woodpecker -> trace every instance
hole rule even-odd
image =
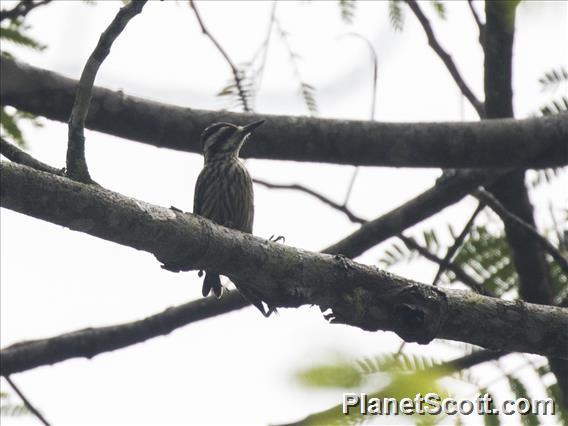
[[[201,135],[201,141],[204,159],[204,166],[198,177],[195,187],[193,212],[211,220],[220,225],[248,233],[252,233],[254,217],[254,198],[252,180],[246,168],[239,158],[240,150],[247,139],[265,120],[259,120],[243,126],[239,126],[225,122],[216,123],[206,128]],[[205,274],[202,290],[203,296],[208,296],[211,291],[219,298],[222,294],[223,288],[221,284],[219,274],[215,271],[208,270]],[[266,315],[264,308],[260,299],[235,283],[241,294]]]

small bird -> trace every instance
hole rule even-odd
[[[204,159],[204,166],[198,177],[195,188],[193,212],[211,220],[220,225],[252,234],[254,215],[254,199],[252,181],[247,169],[239,159],[239,151],[252,132],[262,124],[265,120],[259,120],[243,126],[238,126],[230,123],[222,122],[216,123],[205,129],[201,136],[201,141]],[[212,291],[219,298],[222,294],[223,288],[221,284],[219,274],[214,271],[206,271],[202,291],[203,296],[207,296]],[[247,292],[240,289],[241,293],[258,308],[263,306],[259,299],[251,300],[247,296]]]

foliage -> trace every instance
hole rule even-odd
[[[530,398],[530,395],[527,389],[521,381],[511,375],[506,375],[506,378],[509,384],[509,386],[514,395],[516,399],[526,398]],[[537,426],[540,424],[537,416],[530,412],[520,416],[522,424],[526,426]]]
[[[237,78],[233,76],[217,94],[218,97],[222,97],[228,100],[226,106],[229,108],[239,108],[244,110],[246,105],[254,105],[259,90],[260,84],[266,63],[267,54],[272,34],[272,25],[275,25],[277,34],[280,38],[288,52],[294,75],[298,81],[299,85],[299,94],[303,101],[310,115],[316,115],[318,111],[317,103],[315,95],[316,90],[314,86],[304,81],[300,72],[299,62],[302,58],[291,46],[289,39],[289,33],[283,29],[280,23],[273,12],[271,16],[271,20],[268,32],[266,38],[249,61],[242,64],[238,67]]]
[[[288,38],[289,34],[283,29],[278,21],[276,21],[276,27],[281,39],[288,50],[290,61],[292,65],[296,79],[299,81],[299,91],[301,96],[310,115],[316,115],[318,111],[317,103],[315,97],[315,87],[304,81],[301,75],[298,62],[302,58],[298,53],[293,50]]]
[[[7,135],[17,144],[22,147],[25,147],[26,143],[19,125],[17,123],[21,120],[25,120],[29,123],[37,127],[42,127],[43,125],[38,117],[30,113],[3,106],[0,109],[0,126],[3,135]],[[14,111],[10,113],[9,109]]]
[[[541,89],[544,91],[550,91],[554,92],[563,84],[568,83],[568,72],[563,66],[556,69],[552,69],[542,75],[538,80],[541,85]]]
[[[445,6],[443,2],[436,0],[434,0],[430,2],[435,11],[437,15],[440,19],[445,20],[446,18],[446,10]]]
[[[0,403],[1,401],[0,409],[0,416],[13,417],[25,415],[29,415],[29,410],[25,405],[21,404],[17,404],[11,401],[11,395],[5,392],[0,392]]]
[[[28,48],[39,52],[44,50],[47,47],[28,34],[29,26],[24,23],[23,19],[18,17],[14,19],[6,19],[0,26],[0,39],[2,43],[2,48],[0,51],[0,55],[13,59],[14,55],[4,49],[6,43]],[[3,105],[0,111],[0,129],[3,135],[7,135],[20,146],[25,146],[25,140],[19,123],[23,120],[38,126],[41,124],[33,114],[17,110],[11,114]]]
[[[542,106],[540,109],[540,113],[543,115],[547,115],[563,113],[568,112],[568,98],[565,96],[563,96],[558,99],[553,100],[547,105]]]
[[[392,27],[395,31],[402,31],[404,27],[404,13],[402,8],[402,4],[401,0],[389,0],[388,5],[388,9],[390,22]]]
[[[511,252],[505,237],[504,231],[495,215],[490,215],[487,223],[483,225],[473,226],[466,240],[457,252],[452,263],[462,269],[476,281],[482,283],[485,288],[497,296],[501,296],[510,291],[515,291],[518,277],[511,258]],[[392,242],[384,251],[377,262],[383,268],[388,268],[402,262],[409,262],[419,257],[417,250],[409,248],[403,242]],[[568,279],[560,267],[551,258],[547,258],[550,269],[554,298],[558,302],[568,297]],[[439,257],[443,257],[447,248],[439,242],[443,239],[435,229],[425,229],[419,238],[411,237],[417,243]],[[567,237],[560,229],[566,229],[566,221],[555,220],[557,229],[547,229],[544,234],[556,234],[558,241],[558,247],[566,253]],[[459,281],[452,271],[446,270],[441,278],[441,283],[447,285],[453,284]],[[457,235],[449,224],[446,231],[453,239]],[[488,230],[496,227],[494,231]]]
[[[356,6],[356,0],[339,0],[339,5],[341,16],[344,22],[350,24],[352,23],[354,18]]]

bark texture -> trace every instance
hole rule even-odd
[[[244,124],[256,119],[264,119],[268,122],[260,129],[242,151],[243,157],[371,166],[461,168],[536,168],[568,164],[568,115],[520,120],[490,120],[482,122],[404,123],[387,123],[239,113],[200,110],[157,103],[95,86],[92,95],[92,101],[86,121],[86,128],[161,147],[200,153],[199,135],[211,123],[222,121]],[[51,72],[1,57],[1,103],[55,120],[67,121],[72,107],[77,81]]]
[[[152,253],[170,270],[214,269],[260,295],[270,305],[276,307],[296,307],[306,304],[318,305],[329,321],[355,326],[365,330],[391,330],[409,342],[427,343],[436,337],[464,341],[491,349],[537,353],[568,359],[568,309],[499,300],[465,291],[440,289],[392,275],[374,267],[356,263],[343,256],[309,252],[265,240],[220,226],[200,217],[135,200],[93,185],[87,185],[17,164],[1,162],[0,202],[3,207],[98,237]]]

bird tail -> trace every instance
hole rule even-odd
[[[206,273],[205,277],[203,282],[202,293],[204,297],[208,296],[211,290],[213,290],[213,292],[217,298],[221,297],[223,288],[221,284],[220,277],[216,274]]]

